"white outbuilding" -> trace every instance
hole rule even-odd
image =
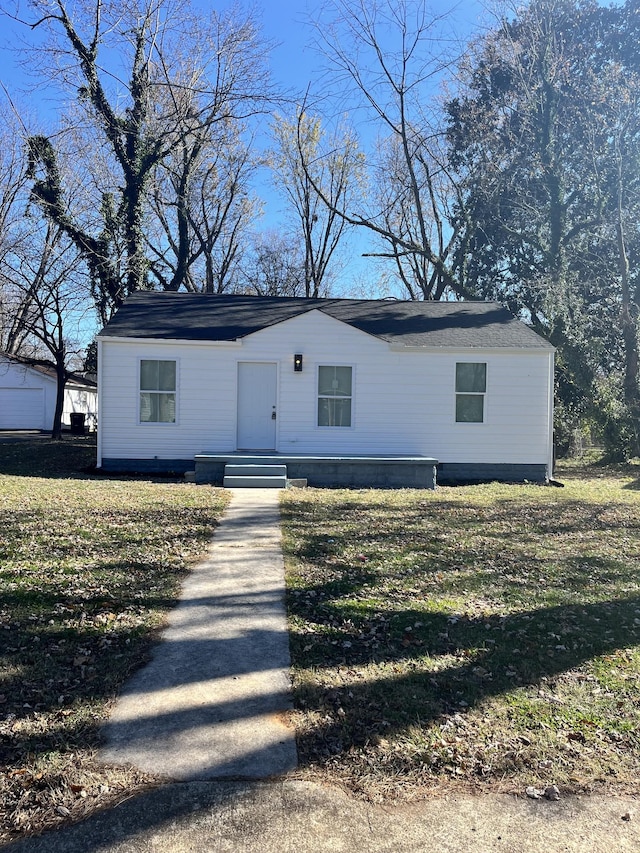
[[[31,430],[46,431],[52,429],[56,402],[57,380],[54,367],[35,360],[0,353],[0,430]],[[78,374],[71,374],[65,386],[64,405],[62,422],[64,428],[71,428],[72,415],[82,414],[87,428],[94,426],[97,419],[97,385],[95,381]]]

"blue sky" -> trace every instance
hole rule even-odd
[[[273,53],[273,67],[275,75],[296,85],[301,85],[318,66],[318,57],[308,46],[310,39],[310,30],[306,22],[317,15],[323,4],[296,0],[264,0],[253,5],[262,19],[264,32],[267,38],[274,41],[277,45]],[[456,2],[445,0],[435,0],[429,5],[435,15],[447,14],[451,21],[451,31],[463,38],[490,18],[487,5],[479,0],[460,0]],[[21,85],[25,79],[17,66],[17,59],[11,51],[23,33],[26,40],[31,37],[26,29],[16,24],[4,15],[0,19],[0,80],[9,87]],[[19,14],[30,17],[26,3],[16,0],[5,5],[10,11],[17,9]],[[213,3],[216,8],[224,8],[227,4]]]
[[[265,38],[275,44],[271,57],[271,66],[274,79],[288,89],[304,92],[308,84],[316,84],[323,59],[312,46],[313,30],[308,24],[309,18],[315,17],[323,5],[303,0],[272,0],[255,4],[262,21]],[[3,16],[0,20],[0,81],[23,111],[27,120],[40,113],[46,115],[55,102],[51,94],[42,86],[33,91],[33,81],[20,70],[18,57],[12,48],[21,40],[28,41],[35,37],[28,29]],[[453,52],[475,32],[480,32],[490,17],[484,4],[475,0],[461,0],[457,3],[451,3],[446,0],[434,0],[431,6],[434,16],[450,13],[442,27]],[[261,224],[266,228],[278,228],[282,222],[284,204],[268,181],[264,180],[257,189],[265,201],[265,216]],[[367,244],[366,235],[361,234],[356,238],[352,238],[347,256],[349,260],[344,272],[344,279],[349,289],[353,280],[362,276],[363,264],[360,258],[362,251],[372,248]],[[14,0],[23,15],[27,16],[25,0]],[[216,3],[216,7],[223,8],[225,4]]]
[[[319,85],[323,58],[313,46],[314,32],[308,21],[318,15],[318,3],[301,3],[294,0],[276,0],[263,8],[262,15],[265,36],[277,43],[272,53],[272,70],[275,78],[286,85],[304,91],[307,85]],[[465,43],[475,34],[481,33],[493,19],[487,4],[478,0],[461,0],[455,3],[444,0],[436,0],[429,5],[434,17],[447,15],[441,24],[442,35],[448,42],[452,54],[460,51]],[[372,261],[362,260],[361,253],[375,250],[370,235],[360,229],[350,236],[343,277],[346,289],[345,293],[336,291],[334,295],[368,295],[366,288],[369,281],[372,285],[378,274],[371,269]],[[285,203],[264,183],[260,190],[267,204],[265,221],[269,227],[277,226]],[[366,133],[366,129],[361,126],[359,130]]]

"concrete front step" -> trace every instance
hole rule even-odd
[[[287,480],[286,476],[257,476],[247,475],[237,476],[233,475],[229,476],[225,475],[223,481],[224,488],[271,488],[284,489],[287,485]]]
[[[287,473],[287,469],[286,465],[268,464],[225,464],[224,476],[248,476],[252,477],[257,476],[271,476],[286,477]]]

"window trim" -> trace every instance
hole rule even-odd
[[[335,363],[329,364],[325,363],[317,363],[316,367],[315,386],[315,428],[319,430],[354,430],[354,397],[355,375],[355,367],[353,364]],[[351,371],[351,393],[349,397],[323,394],[321,396],[319,387],[320,377],[320,368],[324,367],[335,368],[349,368]],[[319,403],[320,399],[331,399],[350,400],[350,425],[327,424],[319,424]]]
[[[179,374],[179,360],[175,358],[159,357],[139,356],[138,361],[137,386],[137,422],[140,426],[163,427],[175,427],[178,423],[178,396]],[[162,362],[173,362],[175,365],[175,383],[173,392],[165,391],[157,391],[141,388],[142,361]],[[163,393],[174,393],[174,410],[175,416],[173,421],[145,421],[141,419],[141,397],[142,393],[158,394]]]
[[[474,360],[456,361],[454,365],[454,375],[453,379],[454,389],[454,404],[453,417],[455,425],[472,426],[478,426],[487,423],[487,391],[489,384],[489,363],[485,360],[476,359]],[[459,364],[481,364],[485,366],[485,390],[481,392],[465,391],[457,391],[457,369]],[[465,396],[481,397],[482,401],[482,420],[476,421],[470,421],[458,420],[457,411],[458,397]]]

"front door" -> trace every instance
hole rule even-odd
[[[238,367],[238,450],[275,450],[276,427],[277,364],[273,363],[249,362],[239,362]]]

